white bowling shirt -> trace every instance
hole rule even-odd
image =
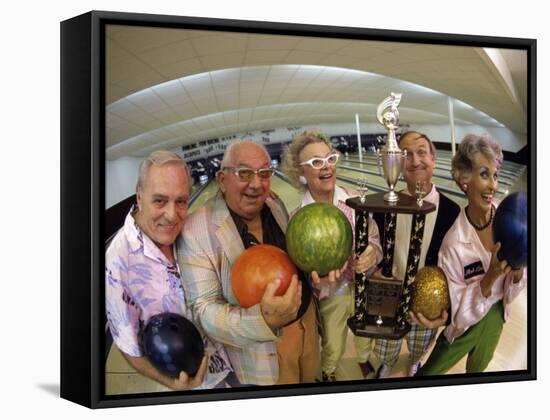
[[[490,297],[486,298],[482,294],[480,283],[489,267],[492,254],[486,250],[480,240],[474,228],[468,221],[463,208],[453,225],[446,234],[439,252],[438,263],[447,276],[451,301],[451,322],[443,332],[450,343],[457,337],[461,336],[467,329],[480,321],[487,313],[493,304],[501,300],[503,301],[505,321],[509,317],[510,304],[526,285],[527,279],[527,272],[525,268],[523,276],[517,284],[512,283],[512,275],[502,275],[493,284]]]

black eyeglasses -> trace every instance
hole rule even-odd
[[[243,167],[226,167],[222,170],[228,170],[238,176],[241,181],[248,182],[252,181],[253,177],[256,175],[263,180],[267,180],[271,178],[275,172],[275,168],[264,168],[256,170],[253,170],[249,168]]]

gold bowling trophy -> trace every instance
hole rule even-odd
[[[396,138],[396,131],[398,127],[399,115],[397,108],[401,99],[401,94],[392,93],[378,106],[377,113],[378,121],[385,127],[388,133],[386,144],[379,156],[382,163],[384,178],[389,186],[389,191],[366,196],[365,191],[361,191],[360,196],[346,200],[346,204],[355,210],[356,223],[355,228],[355,255],[361,254],[368,245],[368,216],[369,212],[384,216],[384,228],[380,235],[383,241],[383,259],[381,263],[381,270],[369,277],[369,272],[355,274],[355,314],[348,319],[348,325],[355,335],[389,339],[400,339],[411,329],[407,319],[411,294],[411,287],[418,269],[426,214],[435,210],[435,205],[423,200],[422,184],[417,184],[416,197],[394,192],[395,186],[404,168],[407,153],[400,150]],[[410,240],[410,245],[404,279],[394,278],[392,273],[397,213],[412,214],[413,219]]]

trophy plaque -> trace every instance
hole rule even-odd
[[[368,245],[368,212],[384,214],[384,228],[380,235],[383,240],[383,259],[381,263],[381,269],[369,278],[366,273],[355,273],[355,314],[348,319],[348,324],[354,335],[388,339],[400,339],[411,329],[407,319],[410,297],[410,289],[418,269],[426,214],[435,211],[435,205],[423,200],[423,185],[417,183],[415,197],[394,191],[395,185],[403,169],[406,155],[398,148],[395,131],[398,126],[399,115],[397,108],[402,94],[392,94],[379,105],[377,114],[380,122],[388,131],[388,140],[380,155],[385,178],[390,191],[367,196],[362,192],[360,196],[346,200],[346,204],[355,210],[356,223],[355,228],[355,249],[356,255],[362,254]],[[401,279],[394,278],[392,271],[397,217],[397,213],[410,214],[413,219],[410,238],[410,244],[405,271],[405,278]]]

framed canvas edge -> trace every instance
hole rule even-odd
[[[228,19],[192,16],[159,15],[153,14],[103,11],[91,11],[94,17],[106,23],[112,23],[116,21],[134,25],[155,26],[180,28],[185,27],[203,28],[204,30],[231,31],[241,31],[257,33],[268,33],[280,35],[292,35],[353,38],[363,39],[367,37],[371,40],[376,41],[422,43],[469,46],[474,47],[481,43],[487,48],[511,48],[522,49],[528,47],[537,41],[532,38],[518,38],[484,35],[477,35],[412,31],[325,25],[279,22]]]
[[[342,381],[334,385],[319,384],[288,386],[273,386],[241,390],[229,389],[218,391],[192,391],[184,393],[130,394],[122,396],[105,396],[102,346],[104,334],[102,322],[103,277],[104,253],[101,230],[105,197],[104,109],[104,73],[101,69],[104,57],[103,25],[116,22],[152,26],[192,26],[212,30],[245,31],[309,36],[344,37],[385,41],[452,44],[527,49],[529,66],[528,137],[530,156],[528,179],[531,223],[536,219],[536,39],[493,37],[481,35],[467,35],[281,23],[97,11],[92,11],[61,23],[61,185],[61,397],[91,408],[97,408],[272,397],[460,385],[532,380],[536,378],[536,230],[530,225],[530,273],[528,319],[528,361],[526,370],[465,375],[444,375],[440,377],[367,381]],[[88,86],[88,95],[80,96],[79,123],[90,130],[80,140],[89,148],[89,175],[81,179],[70,175],[75,164],[69,161],[75,157],[67,150],[76,122],[67,122],[67,102],[62,99],[67,93],[67,69],[63,68],[63,60],[72,60],[63,50],[63,28],[84,22],[89,25],[87,50],[89,54]],[[78,304],[67,303],[75,298],[69,277],[86,271],[74,262],[78,246],[87,241],[90,287]],[[67,239],[67,230],[82,223],[79,214],[88,214],[89,232],[75,242],[74,238]],[[87,337],[79,347],[67,334],[78,328],[81,337]],[[80,202],[69,204],[71,195],[76,193],[84,199]],[[89,357],[74,357],[75,346]],[[85,65],[72,63],[82,69]],[[74,365],[80,374],[76,377]]]
[[[509,372],[485,373],[473,375],[442,375],[438,377],[433,377],[418,379],[402,378],[381,379],[374,381],[340,381],[336,384],[304,384],[288,386],[271,386],[253,387],[245,389],[233,389],[194,391],[188,391],[184,393],[176,393],[170,392],[154,394],[146,394],[109,397],[98,402],[95,408],[110,408],[126,406],[201,402],[222,401],[242,399],[281,397],[359,392],[382,391],[400,389],[425,388],[446,386],[478,385],[492,383],[527,381],[537,379],[527,371],[511,371]]]
[[[95,285],[92,274],[91,245],[91,192],[94,187],[91,177],[92,172],[90,151],[92,147],[91,138],[91,78],[92,69],[90,45],[92,33],[91,21],[88,14],[79,16],[61,24],[60,32],[61,38],[60,125],[61,233],[60,237],[61,241],[61,328],[60,397],[88,406],[92,405],[91,394],[93,387],[90,365],[92,356],[92,329],[90,318],[94,311],[90,294]],[[75,279],[82,279],[83,285],[89,284],[87,288],[79,288]],[[87,142],[88,148],[78,147]]]
[[[528,186],[529,210],[528,230],[529,236],[529,273],[528,294],[527,333],[528,355],[528,369],[533,376],[533,380],[537,378],[537,270],[536,260],[537,248],[537,232],[536,228],[537,212],[537,181],[536,177],[537,163],[537,47],[537,39],[531,39],[527,46],[528,62],[528,87],[527,91],[529,96],[527,114],[528,119],[527,130],[528,128],[527,136],[529,148],[529,162],[527,186]]]

